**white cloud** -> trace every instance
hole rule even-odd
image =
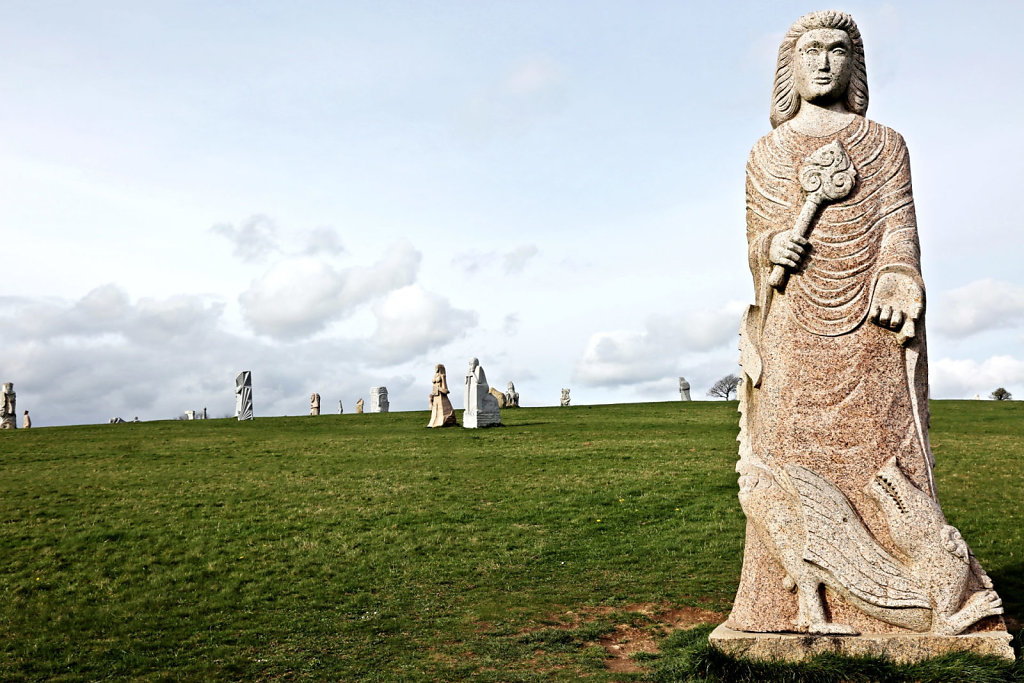
[[[1016,327],[1024,322],[1024,287],[997,280],[986,278],[943,293],[936,298],[935,314],[929,318],[936,321],[932,326],[935,331],[953,338],[963,338],[989,330]]]
[[[539,249],[533,244],[518,247],[504,254],[503,259],[503,266],[506,274],[514,274],[522,272],[529,261],[539,253]]]
[[[223,236],[233,244],[235,257],[244,262],[256,262],[262,260],[273,253],[279,251],[278,236],[278,228],[272,220],[264,215],[253,215],[242,222],[238,228],[228,223],[217,224],[210,228],[211,232]]]
[[[321,258],[312,256],[291,257],[280,261],[262,276],[252,282],[239,298],[244,319],[258,333],[282,340],[297,339],[319,332],[332,322],[349,316],[361,305],[415,282],[422,255],[408,243],[403,242],[391,247],[381,260],[370,266],[339,269]]]
[[[464,335],[468,329],[476,326],[478,317],[475,312],[453,308],[447,298],[425,291],[416,284],[394,291],[373,307],[377,320],[377,329],[368,345],[379,362],[390,364],[407,361],[448,343]]]
[[[508,275],[521,273],[530,261],[540,253],[538,247],[534,244],[524,244],[505,252],[495,251],[486,252],[474,251],[461,252],[454,257],[451,262],[454,267],[458,267],[468,274],[475,274],[480,272],[493,274],[499,267],[502,273]]]
[[[929,375],[932,397],[937,398],[968,398],[977,395],[986,397],[997,387],[1014,388],[1024,386],[1024,360],[1007,355],[996,355],[983,360],[943,358],[937,361],[931,361]],[[1020,393],[1012,389],[1010,393]]]
[[[574,380],[589,386],[614,386],[637,385],[660,380],[677,372],[683,355],[707,352],[735,344],[742,305],[734,301],[718,311],[702,311],[694,313],[648,318],[645,331],[609,331],[596,333],[591,336],[575,369]]]

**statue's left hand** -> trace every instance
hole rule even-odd
[[[880,276],[875,287],[869,313],[870,320],[882,327],[899,333],[902,343],[914,335],[914,324],[924,310],[924,292],[918,283],[907,274],[895,272],[888,272]]]

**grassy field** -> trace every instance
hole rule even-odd
[[[736,497],[736,402],[670,403],[503,410],[504,428],[427,430],[427,412],[333,416],[100,425],[0,432],[0,680],[188,679],[479,680],[702,680],[701,675],[739,677],[704,648],[708,627],[671,629],[724,619],[739,577],[744,521]],[[959,527],[995,582],[1015,629],[1024,614],[1024,402],[934,402],[932,433],[940,495],[949,521]],[[955,661],[940,665],[980,672],[973,680],[1024,680],[1021,666]],[[946,680],[926,673],[874,668],[897,680]],[[807,669],[788,673],[790,680],[842,680]],[[608,658],[656,642],[661,653]]]

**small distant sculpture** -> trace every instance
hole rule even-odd
[[[566,388],[561,389],[560,407],[566,407],[570,406],[570,389]]]
[[[361,398],[357,401],[356,406],[356,414],[360,414],[364,413],[364,402],[362,398]]]
[[[208,419],[207,413],[207,409],[208,408],[204,407],[202,413],[202,419],[204,420]],[[134,421],[138,422],[138,420],[137,416]]]
[[[519,408],[519,394],[516,390],[513,382],[509,381],[507,390],[504,395],[505,399],[505,407],[514,408]]]
[[[343,405],[341,400],[339,400],[338,403],[338,415],[343,414]]]
[[[117,424],[126,423],[126,421],[120,417],[113,417],[109,419],[109,424]]]
[[[454,410],[448,396],[450,392],[447,384],[446,371],[443,364],[436,364],[433,378],[430,399],[431,412],[428,427],[440,427],[457,426]]]
[[[132,422],[137,423],[140,421],[138,417],[139,416],[135,416],[132,421]],[[204,420],[205,418],[205,408],[204,410]]]
[[[489,391],[489,386],[484,372],[477,358],[472,358],[469,364],[469,368],[465,377],[465,384],[463,424],[464,428],[480,428],[501,425],[500,411],[497,399]]]
[[[28,410],[25,410],[23,416],[23,428],[32,428],[32,422]]]
[[[387,387],[371,387],[370,408],[370,413],[388,413],[389,409],[388,392]]]
[[[746,233],[755,300],[739,324],[742,378],[739,388],[739,501],[748,523],[740,584],[729,619],[710,636],[714,644],[778,643],[780,634],[799,631],[791,649],[811,648],[819,636],[873,634],[872,653],[906,654],[900,635],[927,632],[942,649],[968,649],[988,638],[987,653],[1014,658],[1002,618],[1003,607],[991,581],[956,528],[947,523],[938,501],[928,434],[929,415],[924,289],[908,149],[899,133],[865,118],[868,101],[863,39],[850,15],[833,10],[807,13],[792,25],[779,48],[770,118],[774,130],[755,143],[746,166]],[[856,638],[829,639],[829,651],[839,651]]]
[[[314,392],[311,396],[310,409],[310,416],[320,416],[320,410],[321,398],[318,393]]]
[[[679,383],[680,401],[691,401],[690,388],[690,383],[683,377],[679,377]]]
[[[196,411],[194,410],[186,410],[185,413],[186,420],[195,420],[196,418]]]
[[[14,429],[17,427],[16,422],[16,394],[13,388],[13,383],[7,383],[2,384],[2,395],[0,395],[0,429]]]
[[[253,408],[251,371],[241,371],[236,378],[236,387],[235,391],[236,399],[236,406],[235,415],[239,421],[250,420],[254,418]]]

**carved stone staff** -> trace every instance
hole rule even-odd
[[[822,204],[831,203],[842,200],[850,193],[856,182],[857,172],[844,148],[837,139],[820,148],[807,157],[799,172],[800,185],[806,194],[805,200],[791,233],[806,239],[810,234],[813,222],[819,208]],[[768,282],[771,287],[780,290],[785,286],[788,274],[782,265],[776,264],[770,274]]]

